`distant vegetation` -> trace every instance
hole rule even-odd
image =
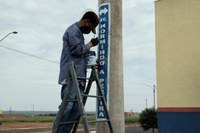
[[[36,115],[47,115],[51,114],[55,116],[55,114],[58,112],[56,111],[3,111],[3,114],[23,114],[28,116],[31,115],[29,116]]]
[[[138,123],[139,119],[138,117],[126,117],[125,119],[125,123]]]
[[[35,116],[34,117],[29,115],[29,116],[24,117],[26,118],[1,118],[0,121],[0,126],[1,124],[1,123],[10,122],[53,122],[55,118],[55,114],[48,114],[44,115],[44,114],[41,115],[42,114]],[[139,118],[137,117],[129,117],[125,118],[125,123],[137,123]],[[88,121],[95,121],[96,117],[95,115],[88,115]]]
[[[35,117],[29,116],[24,117],[26,118],[2,118],[0,119],[0,123],[9,122],[53,122],[53,121],[55,117],[56,116],[33,116]]]

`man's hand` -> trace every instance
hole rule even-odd
[[[99,41],[97,37],[96,38],[92,38],[90,42],[92,43],[92,46],[94,46],[98,45]]]

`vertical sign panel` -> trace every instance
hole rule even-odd
[[[109,36],[110,12],[110,7],[109,3],[104,3],[106,4],[101,4],[99,7],[99,17],[100,21],[99,26],[99,45],[98,50],[99,68],[99,73],[100,85],[101,83],[103,93],[105,97],[106,101],[108,101],[108,92],[109,74],[109,59],[110,41]],[[97,100],[97,119],[102,119],[106,118],[102,103],[100,100]]]

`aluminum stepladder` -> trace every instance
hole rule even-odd
[[[105,98],[103,95],[103,94],[98,76],[97,70],[95,65],[93,66],[91,66],[91,73],[89,78],[83,77],[77,77],[75,69],[75,66],[73,62],[70,62],[69,64],[71,79],[66,90],[67,91],[73,85],[74,85],[76,90],[77,96],[76,94],[76,99],[72,100],[67,100],[68,95],[70,95],[69,92],[65,92],[65,94],[60,106],[59,109],[55,122],[55,128],[53,132],[54,133],[58,133],[59,126],[62,124],[69,124],[73,123],[74,125],[72,129],[71,133],[76,133],[81,119],[82,117],[82,120],[84,128],[85,133],[90,133],[90,131],[86,113],[84,108],[88,97],[98,98],[102,103],[105,112],[106,118],[107,119],[95,121],[96,122],[107,122],[109,129],[110,133],[114,133],[111,121],[106,104]],[[62,116],[64,115],[64,111],[65,107],[69,102],[78,102],[78,103],[80,110],[80,116],[74,121],[69,121],[61,122]],[[84,94],[81,94],[79,87],[78,80],[88,80],[88,82]],[[89,94],[92,84],[95,80],[97,87],[98,95],[89,95]]]

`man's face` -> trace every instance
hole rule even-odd
[[[82,33],[85,34],[89,34],[91,31],[91,24],[88,20],[87,23],[86,21],[82,27]]]

